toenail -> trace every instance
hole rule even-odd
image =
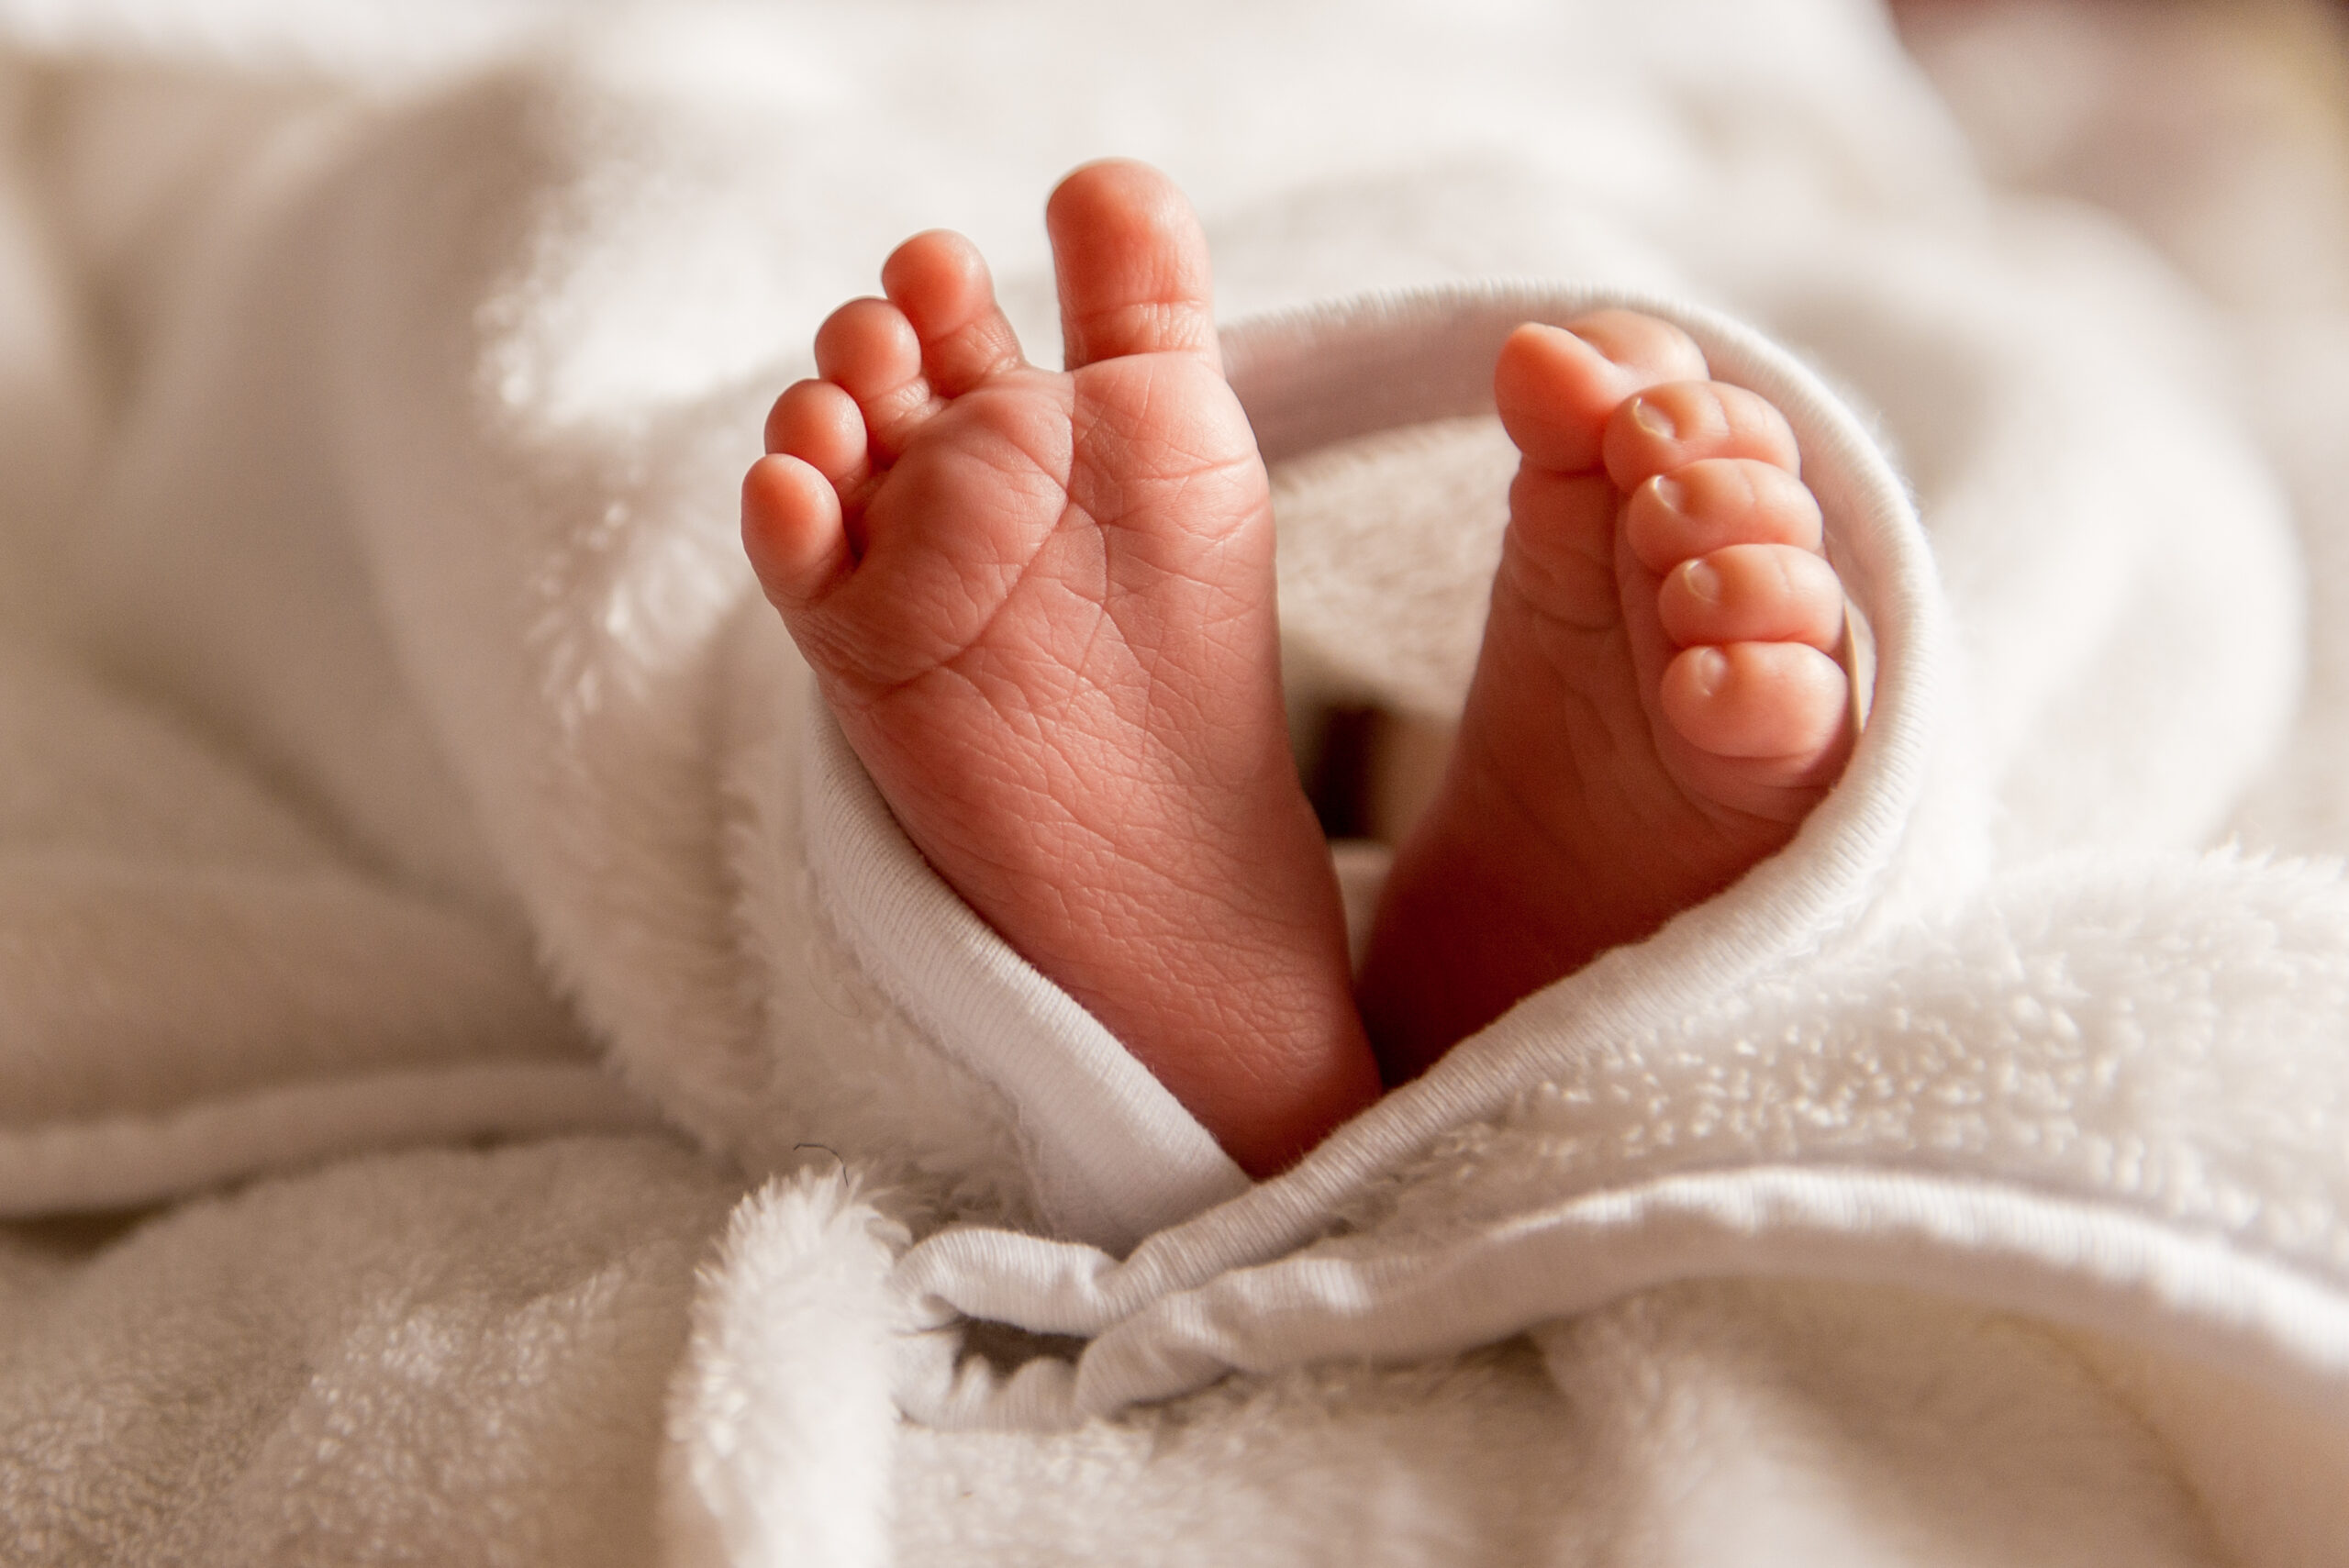
[[[1719,604],[1721,596],[1721,581],[1720,573],[1708,561],[1695,558],[1684,563],[1681,572],[1685,587],[1695,597],[1708,604]]]
[[[1630,413],[1631,419],[1642,429],[1663,439],[1670,440],[1677,437],[1677,427],[1670,414],[1642,396],[1633,399]]]
[[[1666,509],[1674,514],[1685,516],[1687,512],[1687,488],[1681,482],[1667,476],[1657,476],[1650,482],[1655,498]]]
[[[1699,694],[1708,697],[1717,695],[1727,683],[1730,673],[1730,662],[1725,652],[1717,647],[1703,647],[1692,651],[1694,681]]]

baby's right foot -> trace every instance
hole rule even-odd
[[[1067,346],[1065,373],[1028,364],[969,242],[941,232],[909,239],[883,268],[886,297],[845,305],[818,334],[818,379],[786,390],[768,421],[769,451],[744,485],[744,538],[761,582],[807,656],[843,730],[906,830],[941,875],[1004,937],[1106,1024],[1253,1175],[1276,1172],[1376,1096],[1379,1080],[1353,1004],[1341,917],[1329,857],[1290,760],[1278,671],[1269,495],[1251,428],[1220,373],[1203,235],[1172,184],[1141,165],[1107,162],[1071,174],[1048,206]]]
[[[1483,650],[1443,786],[1397,858],[1373,933],[1359,994],[1388,1082],[1409,1078],[1519,1000],[1721,890],[1786,843],[1840,773],[1852,740],[1848,678],[1835,658],[1844,633],[1843,591],[1821,552],[1820,510],[1799,479],[1795,439],[1779,412],[1754,394],[1713,381],[1694,340],[1654,317],[1612,310],[1559,328],[1522,327],[1504,347],[1495,376],[1500,415],[1522,458]]]

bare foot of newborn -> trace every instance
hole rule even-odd
[[[744,494],[744,539],[762,584],[811,664],[839,723],[900,822],[934,867],[985,920],[1109,1028],[1253,1175],[1276,1172],[1377,1096],[1380,1082],[1353,1007],[1340,906],[1325,846],[1293,769],[1280,695],[1268,486],[1250,427],[1220,373],[1204,239],[1187,205],[1163,176],[1138,164],[1108,161],[1072,173],[1048,204],[1066,344],[1065,373],[1026,363],[977,253],[961,236],[932,231],[906,241],[883,268],[885,298],[851,301],[817,335],[818,380],[796,384],[778,399]]]
[[[1822,553],[1820,508],[1799,480],[1796,444],[1783,417],[1759,395],[1711,381],[1700,350],[1679,329],[1648,317],[1613,310],[1562,328],[1522,327],[1505,345],[1495,374],[1499,413],[1522,458],[1483,650],[1442,789],[1397,858],[1378,913],[1360,992],[1365,1019],[1389,1082],[1410,1078],[1521,998],[1715,894],[1786,843],[1840,773],[1851,744],[1848,681],[1835,656],[1843,633],[1844,595]]]

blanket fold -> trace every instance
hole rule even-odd
[[[1314,4],[1208,8],[1237,45],[1185,45],[1058,0],[1004,13],[905,5],[593,17],[490,51],[478,29],[358,72],[365,29],[291,49],[312,76],[256,86],[252,52],[148,41],[187,72],[173,98],[64,59],[43,64],[53,146],[9,130],[11,242],[88,294],[48,311],[74,386],[106,390],[83,526],[54,530],[56,606],[0,602],[0,1207],[12,1216],[165,1205],[125,1235],[0,1254],[0,1307],[24,1347],[63,1344],[79,1303],[109,1302],[76,1353],[121,1362],[134,1308],[200,1278],[216,1317],[151,1364],[228,1356],[240,1405],[152,1467],[201,1470],[228,1425],[257,1469],[184,1538],[127,1505],[77,1538],[70,1496],[18,1478],[24,1536],[228,1562],[325,1541],[425,1551],[511,1473],[518,1553],[722,1562],[1111,1560],[1171,1532],[1236,1562],[1242,1519],[1302,1560],[1828,1560],[2323,1563],[2349,1486],[2349,895],[2334,867],[2201,849],[2290,720],[2302,630],[2288,520],[2190,297],[2109,226],[1987,192],[1874,14],[1837,0],[1395,14],[1425,45],[1403,58]],[[807,367],[807,333],[904,231],[943,219],[978,233],[1034,358],[1052,343],[1041,242],[1011,224],[1062,167],[1113,145],[1162,159],[1198,194],[1222,264],[1226,366],[1274,469],[1294,706],[1372,703],[1442,723],[1475,651],[1510,460],[1489,418],[1491,357],[1511,326],[1618,303],[1664,314],[1789,417],[1870,651],[1867,726],[1844,780],[1787,847],[1724,894],[1522,1003],[1278,1178],[1254,1186],[1117,1041],[964,907],[916,854],[844,745],[740,560],[732,497],[767,399]],[[373,1493],[298,1519],[253,1499],[318,1468],[341,1411],[413,1411]],[[224,1267],[287,1228],[326,1239],[283,1359],[246,1341]],[[1429,1477],[1425,1518],[1387,1539],[1359,1517],[1365,1474]],[[974,59],[997,95],[1059,106],[986,148],[966,135]],[[577,1441],[600,1496],[566,1524],[559,1460]],[[1107,39],[1090,89],[1056,97],[1073,37]],[[475,1452],[516,1412],[508,1470],[418,1456]],[[38,194],[81,182],[134,208],[105,217]],[[1520,1464],[1506,1530],[1468,1502]],[[468,1425],[465,1368],[497,1371]],[[1934,1403],[1978,1385],[2006,1415]]]
[[[1873,717],[1844,783],[1787,850],[1726,895],[1522,1007],[1545,1016],[1547,1031],[1503,1023],[1336,1136],[1282,1183],[1286,1218],[1243,1223],[1257,1247],[1286,1248],[1321,1227],[1330,1207],[1459,1122],[1488,1115],[1575,1048],[1550,1031],[1594,1043],[1697,1003],[1797,952],[1827,947],[1906,890],[1929,883],[1945,895],[1964,887],[1971,846],[1920,841],[1933,828],[1978,818],[1978,811],[1920,800],[1931,777],[1941,611],[1930,558],[1900,488],[1858,428],[1815,380],[1753,334],[1686,306],[1613,292],[1469,287],[1323,308],[1229,333],[1230,372],[1272,461],[1337,440],[1490,410],[1489,368],[1502,337],[1523,319],[1563,321],[1609,304],[1657,310],[1691,329],[1721,376],[1754,386],[1789,416],[1828,521],[1830,548],[1862,613],[1879,628]],[[962,941],[993,950],[980,965],[956,960],[906,931],[909,894],[883,891],[872,871],[852,881],[838,867],[852,843],[865,863],[888,861],[931,885],[932,928],[968,917],[890,825],[877,794],[834,784],[805,827],[834,928],[868,935],[856,948],[866,967],[886,971],[934,1037],[1001,1085],[1022,1109],[1039,1162],[1100,1172],[1094,1180],[1157,1186],[1150,1209],[1163,1225],[1235,1192],[1231,1173],[1197,1148],[1197,1125],[1063,996],[1057,1015],[1012,1000],[1039,978],[997,939],[974,927]],[[1146,1231],[1096,1230],[1074,1221],[1136,1200],[1090,1193],[1048,1206],[1063,1233],[1122,1248]],[[855,766],[833,735],[812,745],[829,775]],[[1196,1266],[1215,1269],[1256,1260],[1246,1253],[1206,1253]]]

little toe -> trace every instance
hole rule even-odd
[[[923,371],[921,344],[911,323],[898,307],[885,299],[860,298],[841,306],[818,328],[814,345],[818,373],[848,393],[860,408],[874,449],[885,458],[895,458],[911,434],[938,406]]]
[[[1653,476],[1630,493],[1621,517],[1625,542],[1647,570],[1662,575],[1684,562],[1734,544],[1777,544],[1816,552],[1823,546],[1823,519],[1816,498],[1797,476],[1778,465],[1753,459],[1709,459]]]
[[[1850,704],[1848,680],[1841,666],[1824,652],[1801,643],[1763,641],[1689,648],[1674,658],[1664,672],[1659,695],[1664,717],[1688,744],[1714,759],[1741,764],[1734,784],[1776,788],[1825,783],[1840,766],[1846,742]],[[1714,780],[1709,792],[1719,796],[1733,795],[1729,781]],[[1731,798],[1724,803],[1752,810],[1752,800]]]
[[[1210,273],[1206,239],[1196,215],[1173,183],[1156,170],[1134,161],[1109,160],[1085,165],[1064,178],[1047,203],[1047,223],[1055,260],[1067,366],[1071,371],[1115,356],[1172,351],[1199,354],[1219,367],[1219,351],[1212,317]]]
[[[1570,474],[1596,470],[1598,466],[1607,417],[1631,395],[1653,384],[1704,378],[1708,370],[1701,351],[1685,331],[1658,318],[1631,311],[1608,310],[1581,317],[1564,328],[1531,322],[1518,328],[1505,342],[1497,360],[1494,383],[1497,407],[1506,429],[1526,460],[1539,467]]]
[[[1799,452],[1791,428],[1776,407],[1756,393],[1723,383],[1687,381],[1652,386],[1625,400],[1608,418],[1603,440],[1603,462],[1612,480],[1627,494],[1653,476],[1704,460],[1748,459],[1799,473]]]
[[[1016,333],[996,302],[988,271],[976,247],[962,235],[945,229],[917,234],[894,251],[881,271],[885,296],[903,313],[919,342],[922,366],[932,392],[952,398],[991,377],[1024,362]]]
[[[1664,632],[1681,648],[1748,642],[1786,642],[1802,644],[1831,654],[1842,639],[1844,610],[1841,584],[1831,565],[1817,553],[1784,545],[1740,543],[1685,562],[1665,575],[1658,594],[1658,616]]]
[[[853,563],[838,491],[830,479],[805,460],[786,454],[769,454],[753,464],[743,483],[741,534],[745,550],[766,597],[788,617],[796,617],[820,597]]]

